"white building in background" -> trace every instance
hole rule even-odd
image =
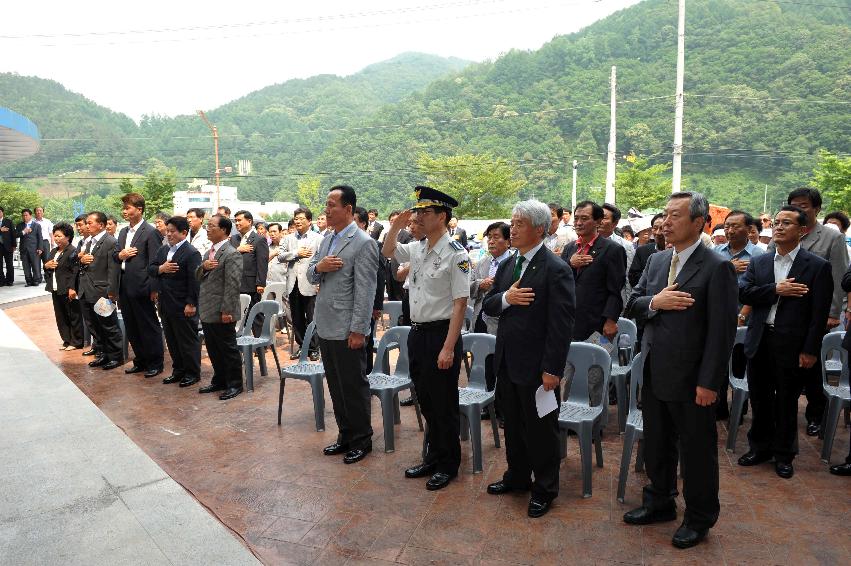
[[[284,213],[291,215],[298,206],[298,203],[279,201],[243,201],[238,198],[237,187],[223,185],[219,186],[219,206],[228,206],[234,214],[239,210],[248,210],[257,219],[273,214]],[[216,186],[203,179],[195,179],[188,184],[188,189],[184,191],[175,191],[173,199],[174,213],[184,215],[189,208],[199,208],[204,210],[208,217],[216,212]]]

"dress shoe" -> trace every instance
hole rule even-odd
[[[189,378],[184,378],[180,381],[179,386],[180,388],[191,386],[200,381],[200,377],[193,377]]]
[[[492,483],[487,486],[487,494],[498,495],[514,492],[524,492],[529,490],[529,487],[521,488],[514,487],[509,484],[503,480],[497,481],[499,482]]]
[[[173,374],[163,379],[162,383],[165,384],[170,384],[174,383],[179,382],[184,379],[182,378],[184,377],[173,375]]]
[[[243,392],[242,387],[233,387],[225,390],[219,397],[220,400],[228,400],[233,398],[237,396]]]
[[[413,406],[414,402],[413,397],[409,397],[400,401],[400,406],[405,407]]]
[[[704,539],[708,533],[708,529],[698,530],[692,528],[684,524],[682,524],[675,533],[672,538],[672,542],[673,546],[683,549],[691,548],[696,545]]]
[[[812,421],[808,423],[806,430],[806,434],[812,437],[820,435],[822,428],[820,423]]]
[[[778,476],[785,479],[789,479],[793,477],[794,473],[794,469],[792,463],[775,462],[775,471]]]
[[[140,373],[145,371],[143,367],[138,366],[134,363],[132,367],[125,369],[123,373],[128,374]]]
[[[70,351],[77,350],[82,348],[82,346],[70,345],[68,345],[65,349],[65,351]]]
[[[405,478],[420,478],[430,476],[434,472],[436,468],[436,464],[428,463],[423,463],[409,468],[405,470]]]
[[[324,448],[323,451],[324,455],[329,456],[347,453],[350,449],[348,444],[342,444],[336,442]]]
[[[90,367],[99,367],[104,365],[109,362],[108,361],[104,356],[99,356],[94,359],[88,363],[89,368]]]
[[[120,362],[116,360],[113,360],[108,362],[101,366],[101,369],[106,370],[111,370],[117,368],[122,365],[123,365],[123,362]]]
[[[738,459],[738,464],[741,466],[754,466],[771,460],[772,456],[771,453],[758,452],[751,450]]]
[[[372,451],[372,446],[368,446],[361,449],[354,449],[346,453],[343,459],[344,464],[352,464],[357,462],[361,460],[366,457],[366,455]]]
[[[842,476],[851,476],[851,462],[846,463],[832,466],[829,469],[830,473],[835,475]]]
[[[320,356],[318,351],[313,350],[309,352],[309,360],[314,362],[319,360]]]
[[[227,388],[221,385],[216,385],[212,384],[200,388],[199,393],[203,394],[215,392],[219,391],[223,391]]]
[[[529,501],[527,513],[529,517],[534,518],[538,518],[544,515],[550,510],[552,503],[551,501],[540,501],[533,498]]]
[[[632,510],[624,514],[623,519],[625,523],[639,525],[645,525],[662,522],[666,522],[676,520],[676,509],[662,510],[654,510],[643,506]]]
[[[163,372],[163,368],[159,367],[161,368],[155,368],[149,369],[144,372],[144,377],[147,378],[151,378],[156,376]]]
[[[290,355],[290,360],[296,360],[300,358],[301,354],[301,349],[300,349]]]
[[[426,490],[432,491],[439,490],[447,486],[454,477],[446,473],[440,472],[435,472],[431,477],[426,484]]]
[[[82,353],[83,356],[93,356],[98,355],[101,353],[100,352],[94,349],[90,349]]]

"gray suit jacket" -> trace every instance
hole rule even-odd
[[[488,277],[490,268],[493,258],[490,254],[486,254],[476,265],[471,274],[470,293],[470,298],[474,312],[473,321],[477,320],[482,309],[484,299],[488,292],[487,290],[481,290],[479,287],[482,281]],[[489,317],[484,320],[489,334],[496,335],[498,324],[498,317]],[[510,255],[507,259],[511,259]]]
[[[342,237],[342,241],[335,242],[335,255],[343,260],[343,267],[336,272],[322,273],[316,272],[316,264],[328,254],[331,237],[331,233],[325,236],[317,253],[311,259],[307,272],[307,278],[311,283],[320,285],[314,308],[314,319],[318,336],[327,340],[346,340],[350,332],[369,335],[377,283],[378,255],[378,248],[368,234],[356,227],[352,230],[347,228],[348,234]]]
[[[848,251],[843,235],[837,231],[829,229],[820,224],[816,224],[815,228],[806,235],[801,241],[801,247],[826,260],[830,263],[833,281],[833,296],[829,317],[839,319],[842,309],[842,305],[846,294],[841,287],[843,276],[849,265]],[[773,254],[775,250],[772,243],[768,250]]]
[[[240,302],[240,285],[242,277],[242,255],[226,241],[214,256],[218,264],[216,268],[207,272],[203,268],[203,262],[207,257],[202,258],[202,264],[196,271],[196,277],[200,283],[200,290],[198,312],[201,322],[206,323],[221,323],[221,316],[223,312],[232,315],[235,320],[239,320],[241,307]]]

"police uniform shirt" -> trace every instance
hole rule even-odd
[[[427,239],[405,244],[397,243],[394,257],[399,263],[410,262],[409,283],[410,311],[412,322],[423,323],[451,319],[454,299],[469,298],[469,283],[470,264],[467,252],[459,242],[450,239],[448,233],[444,233],[431,250]]]

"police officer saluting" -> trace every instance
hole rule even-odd
[[[404,471],[407,478],[431,477],[426,484],[428,491],[441,489],[457,476],[460,460],[458,384],[462,354],[461,330],[468,300],[470,263],[466,250],[460,243],[449,238],[447,227],[457,200],[430,187],[419,186],[415,188],[417,201],[413,208],[396,217],[384,242],[382,252],[385,257],[394,258],[399,262],[410,262],[410,285],[409,292],[412,327],[408,340],[411,376],[427,426],[427,455],[422,463]],[[425,236],[424,240],[405,244],[397,243],[396,234],[408,224],[412,211],[417,213],[416,222]]]

